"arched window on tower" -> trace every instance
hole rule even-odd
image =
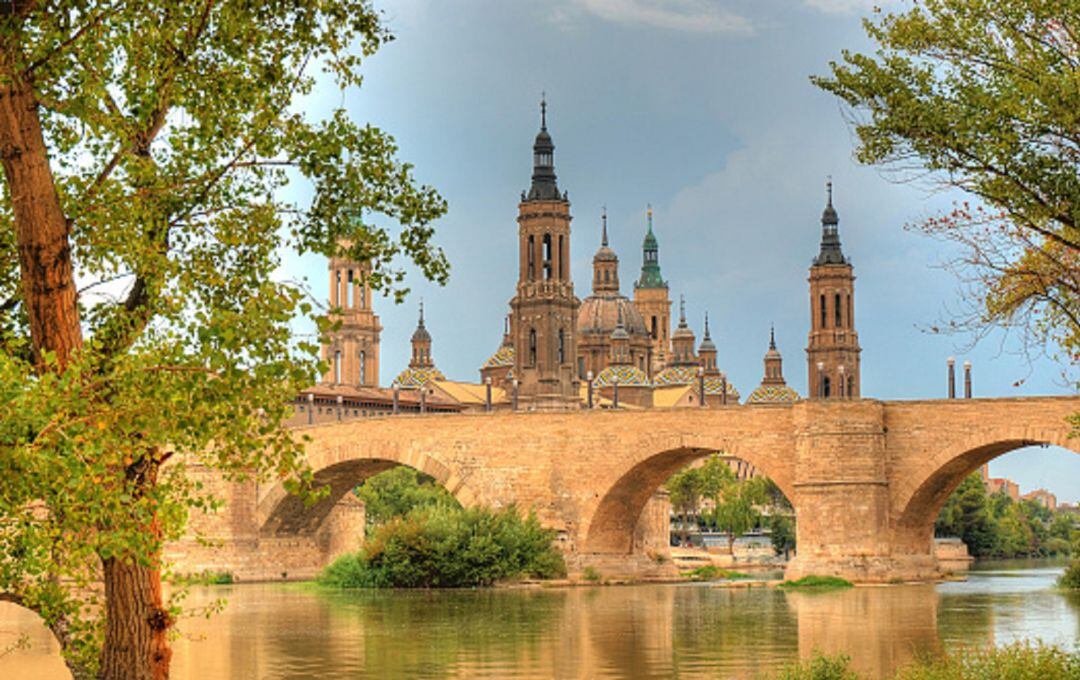
[[[847,381],[847,388],[846,393],[849,398],[854,396],[854,376],[848,376]]]
[[[835,316],[835,328],[843,328],[841,298],[841,294],[836,293],[834,298]]]
[[[552,242],[551,234],[545,234],[543,237],[543,252],[542,256],[543,260],[543,264],[544,280],[550,280],[553,275]]]
[[[564,330],[560,329],[558,333],[558,363],[561,367],[565,362],[565,337]]]
[[[826,376],[822,376],[822,396],[826,398],[830,397],[831,385],[830,378]]]
[[[336,308],[341,305],[340,295],[341,293],[341,271],[336,269],[335,274],[335,280],[333,300],[333,304]]]
[[[528,280],[535,280],[535,239],[533,235],[528,236],[527,253],[527,276]]]
[[[366,353],[362,350],[358,353],[359,375],[358,384],[362,385],[366,384]]]
[[[351,308],[354,306],[355,302],[354,297],[353,270],[349,269],[347,272],[346,301],[346,307]]]
[[[529,366],[535,366],[537,361],[537,341],[535,329],[530,329],[529,334],[529,341],[528,345],[529,355]]]
[[[826,300],[825,295],[821,294],[819,299],[820,319],[820,326],[823,330],[826,326],[827,319]]]
[[[651,337],[655,340],[657,337],[657,318],[655,315],[651,317],[651,333],[650,331]]]
[[[334,356],[334,380],[335,384],[341,384],[342,378],[341,351],[336,349]]]
[[[565,266],[564,236],[560,235],[558,239],[558,278],[562,280],[568,278]]]
[[[851,295],[849,292],[846,296],[848,328],[852,329],[854,328],[853,319],[852,308]]]

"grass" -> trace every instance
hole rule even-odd
[[[1057,647],[1028,642],[1019,642],[1004,647],[964,650],[935,658],[921,660],[888,676],[891,680],[1080,680],[1080,653],[1071,653]],[[850,668],[850,658],[842,655],[831,656],[816,654],[813,658],[783,668],[775,674],[763,676],[763,680],[864,680]]]
[[[809,575],[794,581],[785,581],[778,586],[781,588],[795,590],[828,590],[841,589],[853,587],[853,584],[845,579],[832,576],[823,576]]]
[[[722,569],[714,565],[706,565],[694,569],[682,575],[686,578],[696,581],[729,580],[750,578],[750,574]]]
[[[181,585],[229,585],[235,583],[235,578],[231,572],[206,570],[202,572],[191,574],[177,574],[172,576],[171,580],[174,584]]]

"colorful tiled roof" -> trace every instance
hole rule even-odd
[[[515,358],[514,346],[510,345],[503,345],[484,363],[483,368],[487,368],[513,366]]]
[[[723,393],[724,383],[719,377],[713,376],[705,376],[705,391],[707,396],[719,396]],[[738,402],[741,398],[737,389],[729,381],[726,383],[727,397],[728,401]]]
[[[432,381],[441,381],[446,379],[442,374],[435,366],[430,368],[407,368],[398,375],[394,382],[400,387],[407,389],[420,387]]]
[[[762,384],[751,393],[747,400],[747,404],[768,403],[791,403],[799,400],[800,396],[794,389],[786,385],[768,385]]]
[[[612,385],[617,380],[620,386],[649,386],[649,380],[645,373],[641,370],[631,365],[618,365],[616,366],[609,366],[602,370],[597,376],[594,381],[594,387],[604,387]]]
[[[678,385],[687,385],[694,384],[697,379],[697,367],[689,365],[683,365],[679,366],[670,366],[662,370],[655,378],[654,383],[661,386]]]

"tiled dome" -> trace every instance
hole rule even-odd
[[[642,370],[630,365],[619,365],[615,366],[609,366],[602,370],[598,376],[594,379],[594,387],[604,387],[613,385],[617,379],[619,386],[649,386],[648,378]]]
[[[705,376],[705,391],[707,396],[720,396],[723,391],[724,383],[719,377],[713,376]],[[727,401],[737,403],[741,398],[739,392],[729,380],[726,384],[727,394]]]
[[[791,403],[797,401],[802,397],[792,388],[786,385],[767,385],[763,384],[754,390],[747,399],[747,404],[774,403]]]
[[[432,381],[440,381],[445,380],[444,375],[435,367],[429,368],[408,368],[401,372],[395,379],[394,383],[403,388],[416,388],[421,387]]]
[[[681,366],[670,366],[662,370],[656,377],[654,383],[659,386],[686,385],[695,383],[697,379],[697,366],[683,365]]]
[[[640,313],[630,300],[621,295],[591,295],[581,302],[578,317],[578,333],[583,335],[595,333],[610,336],[616,327],[620,310],[625,328],[630,337],[650,337],[645,322]]]
[[[515,359],[515,353],[513,345],[508,345],[504,344],[484,363],[483,368],[491,368],[513,366]]]

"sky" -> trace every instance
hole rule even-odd
[[[448,214],[434,226],[453,270],[445,288],[411,277],[412,295],[398,307],[389,298],[375,301],[383,325],[380,380],[386,385],[407,365],[419,300],[423,298],[437,366],[451,379],[477,381],[479,366],[496,350],[516,280],[517,203],[531,176],[531,144],[539,126],[539,99],[546,92],[559,186],[569,193],[572,215],[571,266],[579,298],[589,294],[592,255],[599,245],[601,209],[607,206],[611,244],[619,255],[623,293],[629,295],[640,268],[647,205],[652,205],[662,270],[675,301],[684,293],[689,323],[700,337],[706,311],[723,370],[745,396],[760,382],[771,323],[791,386],[806,394],[805,342],[809,325],[807,267],[818,250],[827,176],[833,180],[843,248],[856,268],[855,320],[862,347],[862,394],[883,399],[944,397],[946,357],[973,362],[975,396],[1070,394],[1059,366],[1046,359],[1029,360],[1016,353],[1016,343],[1000,332],[970,348],[970,336],[939,336],[928,331],[959,306],[956,280],[939,266],[950,255],[946,246],[904,228],[947,209],[958,198],[927,183],[907,183],[854,161],[853,131],[838,100],[809,83],[845,50],[871,51],[860,22],[876,3],[852,0],[374,0],[397,39],[367,61],[363,88],[343,94],[327,82],[307,103],[314,112],[338,106],[394,135],[419,180],[436,188],[449,203]],[[1012,477],[1025,491],[1044,486],[1066,501],[1080,502],[1080,456],[1053,448],[1018,451],[991,462],[991,475]],[[311,257],[284,263],[291,275],[304,274],[316,291],[327,291],[326,263]]]

